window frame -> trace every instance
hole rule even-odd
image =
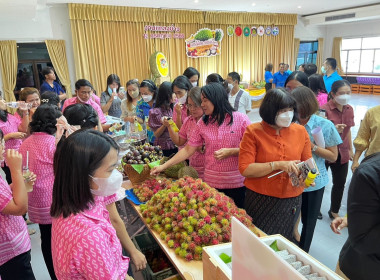
[[[306,64],[310,62],[307,62],[307,59],[310,54],[312,55],[312,59],[315,55],[315,60],[317,59],[318,49],[318,40],[308,40],[304,41],[300,41],[300,44],[296,59],[296,64],[295,62],[296,67],[296,71],[301,64]],[[317,47],[315,51],[301,52],[302,53],[304,54],[304,62],[299,65],[297,63],[298,57],[300,53],[300,49],[302,43],[317,43]],[[306,57],[306,61],[305,59]],[[312,63],[311,61],[310,63]]]
[[[344,61],[346,66],[342,71],[347,75],[368,76],[380,76],[380,73],[378,73],[374,72],[375,68],[375,62],[376,52],[377,50],[380,54],[380,44],[378,48],[363,48],[363,39],[368,38],[380,37],[380,36],[359,36],[357,37],[345,37],[341,40],[358,39],[360,39],[360,48],[345,49],[342,48],[340,53],[342,62]],[[372,72],[361,72],[360,69],[361,63],[362,53],[363,49],[365,51],[371,51],[371,49],[373,54],[372,59]],[[353,72],[350,72],[346,71],[348,68],[347,64],[348,66],[349,60],[348,62],[350,50],[351,51],[360,51],[358,67],[357,71]],[[345,58],[343,58],[343,52],[347,52]],[[343,68],[343,64],[342,67]]]

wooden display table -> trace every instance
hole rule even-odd
[[[165,241],[162,240],[157,232],[154,231],[146,224],[139,207],[129,200],[125,198],[121,204],[125,203],[129,203],[136,211],[146,226],[161,248],[165,253],[182,278],[186,280],[203,280],[203,262],[194,260],[189,262],[182,258],[176,255],[174,249],[168,247]],[[253,232],[257,234],[261,237],[267,235],[257,228],[253,228]],[[132,188],[132,184],[128,181],[123,183],[123,187],[127,189]]]

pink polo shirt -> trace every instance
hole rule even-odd
[[[32,222],[40,224],[52,224],[50,213],[50,209],[52,201],[52,195],[54,180],[53,161],[56,148],[55,143],[55,137],[46,133],[40,132],[35,132],[23,142],[19,150],[23,157],[23,166],[26,166],[27,151],[29,151],[29,170],[35,173],[37,177],[32,192],[28,193],[28,210],[29,218]]]
[[[182,124],[183,124],[185,119],[188,117],[187,108],[185,104],[183,104],[181,110],[181,116]],[[175,109],[173,109],[173,119],[176,123],[177,117],[177,113]],[[177,104],[176,102],[175,106]]]
[[[194,131],[196,130],[197,122],[195,118],[191,116],[190,116],[185,119],[183,124],[180,130],[179,131],[179,137],[183,139],[188,140],[190,139]],[[197,151],[189,158],[190,166],[192,167],[198,172],[199,178],[204,179],[205,158],[204,154]]]
[[[18,127],[21,123],[21,119],[9,113],[8,113],[6,122],[4,122],[0,120],[0,128],[3,132],[5,136],[10,133],[18,132]],[[18,150],[21,145],[22,141],[22,139],[10,139],[5,142],[5,150],[12,149]],[[6,157],[6,153],[5,156],[5,162],[7,162]]]
[[[104,197],[94,196],[95,204],[89,206],[89,209],[66,218],[53,218],[52,231],[52,257],[57,278],[61,280],[82,279],[100,279],[104,280],[117,279],[125,279],[129,264],[129,258],[122,256],[122,248],[119,240],[109,218],[109,214],[104,205]]]
[[[198,147],[205,143],[205,163],[204,180],[212,187],[220,189],[227,189],[238,188],[244,186],[244,178],[240,173],[238,167],[238,156],[233,156],[220,160],[215,159],[214,152],[224,148],[239,148],[243,136],[246,128],[250,123],[248,116],[239,112],[233,112],[233,123],[229,126],[230,117],[227,115],[222,125],[218,126],[217,122],[206,125],[202,118],[198,123],[192,134],[188,143],[191,146],[196,146]]]
[[[92,99],[100,106],[101,106],[100,97],[95,94],[92,94],[90,98],[91,99]]]
[[[343,164],[349,162],[349,152],[351,143],[349,141],[349,133],[351,127],[355,126],[354,119],[354,111],[351,105],[344,105],[342,112],[337,108],[333,100],[332,99],[322,106],[323,109],[325,109],[326,118],[333,122],[334,125],[341,124],[347,124],[343,131],[340,135],[342,139],[343,143],[338,146],[338,150],[341,157],[340,163]]]
[[[98,115],[99,119],[101,123],[102,124],[106,123],[106,119],[103,112],[102,111],[100,105],[98,105],[90,96],[90,99],[84,104],[88,104],[90,105],[94,108]],[[74,104],[81,103],[76,97],[74,97],[65,100],[62,110],[62,113],[65,109],[65,108],[69,106]]]
[[[2,212],[4,209],[13,198],[11,189],[9,185],[0,177],[0,266],[7,262],[13,258],[30,250],[31,249],[31,245],[26,223],[25,222],[22,216],[5,215]]]

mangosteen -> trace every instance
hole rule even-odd
[[[154,149],[157,153],[160,151],[160,146],[155,146]]]
[[[139,159],[138,164],[144,164],[144,163],[141,159],[140,161]]]
[[[136,161],[137,159],[138,161],[142,160],[142,156],[140,155],[136,157]]]
[[[145,145],[143,149],[146,151],[149,151],[149,145]]]
[[[134,156],[136,157],[140,155],[140,152],[136,150],[134,150],[133,153]]]
[[[133,164],[133,160],[131,159],[130,159],[126,162],[129,164]]]
[[[155,150],[153,146],[150,146],[149,149],[149,151],[153,152]]]
[[[138,161],[137,160],[133,160],[132,164],[138,164]]]

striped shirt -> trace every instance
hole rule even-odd
[[[52,203],[52,194],[54,181],[53,162],[54,154],[56,149],[55,142],[55,137],[46,133],[40,132],[35,132],[23,142],[20,148],[20,152],[23,157],[23,166],[26,166],[27,151],[29,151],[29,170],[35,173],[37,177],[32,192],[28,193],[28,210],[29,218],[32,222],[40,224],[51,224],[50,208]]]
[[[231,118],[227,115],[223,123],[219,127],[217,122],[206,125],[202,118],[198,123],[188,143],[191,146],[201,146],[205,143],[205,163],[204,180],[212,187],[220,189],[228,189],[239,188],[243,186],[244,178],[240,173],[238,167],[238,155],[229,157],[218,161],[214,156],[214,152],[224,148],[239,148],[240,142],[242,139],[246,128],[250,123],[249,118],[244,114],[237,112],[233,112],[233,122],[230,126],[229,123]]]
[[[16,216],[3,214],[2,212],[4,209],[13,198],[10,186],[0,177],[0,266],[17,256],[26,252],[31,249],[31,245],[26,223],[25,222],[22,216]]]

